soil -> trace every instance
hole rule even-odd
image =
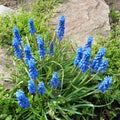
[[[0,0],[0,5],[3,5],[12,9],[17,9],[21,7],[24,8],[29,11],[29,9],[30,11],[32,7],[35,2],[35,0]]]
[[[17,9],[18,7],[18,2],[17,1],[19,0],[0,0],[0,5],[5,5],[3,6],[9,7],[13,9]]]

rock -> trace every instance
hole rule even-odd
[[[2,5],[0,5],[0,14],[4,14],[8,13],[13,12],[13,9],[12,9],[8,7],[6,7]]]
[[[5,49],[0,49],[0,84],[4,85],[5,88],[8,89],[12,87],[13,85],[13,83],[10,78],[10,74],[13,73],[14,69],[11,68],[13,68],[13,64],[11,59],[12,59],[9,55],[8,59],[6,55],[7,50]]]
[[[65,37],[70,39],[72,42],[76,42],[80,45],[83,45],[85,42],[87,37],[91,35],[95,37],[97,34],[105,36],[108,35],[110,29],[109,18],[109,7],[105,2],[104,0],[70,0],[58,5],[55,16],[51,20],[51,24],[57,25],[59,17],[62,14],[64,14],[66,18],[66,22]]]

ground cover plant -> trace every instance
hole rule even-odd
[[[119,98],[120,94],[120,80],[119,82],[120,78],[120,27],[119,29],[120,21],[119,23],[120,17],[119,18],[120,14],[119,12],[116,13],[113,9],[112,12],[110,14],[111,18],[112,16],[113,22],[112,24],[111,22],[111,29],[110,34],[109,36],[105,38],[102,37],[96,40],[97,44],[93,46],[93,49],[94,53],[92,54],[96,54],[95,53],[99,47],[104,45],[106,47],[107,51],[106,55],[105,55],[108,59],[109,64],[108,65],[108,69],[107,69],[105,74],[109,74],[113,79],[113,83],[111,87],[112,89],[112,91],[110,91],[106,94],[108,95],[102,96],[103,99],[101,100],[104,101],[103,105],[104,104],[106,100],[106,102],[110,101],[110,99],[114,99],[114,102],[105,109],[108,111],[109,111],[109,115],[112,116],[109,118],[114,119],[120,119],[119,117],[120,115],[120,96]],[[99,97],[98,95],[97,97]]]
[[[29,24],[29,32],[24,38],[19,31],[19,28],[16,26],[13,27],[13,32],[14,36],[12,41],[12,45],[14,49],[15,58],[16,73],[11,76],[15,84],[13,88],[9,91],[2,91],[1,98],[1,114],[0,119],[13,119],[17,120],[21,119],[26,120],[34,119],[47,120],[51,119],[62,120],[64,119],[69,120],[73,119],[73,118],[77,120],[82,119],[89,119],[89,117],[94,118],[95,114],[94,113],[94,109],[109,105],[114,101],[112,100],[104,105],[100,104],[95,104],[95,102],[88,99],[90,96],[98,94],[106,94],[106,90],[109,89],[112,79],[109,75],[99,77],[99,75],[105,72],[108,62],[108,60],[104,56],[107,50],[103,47],[100,47],[97,53],[94,58],[91,58],[91,53],[93,37],[89,37],[84,47],[78,46],[77,52],[73,47],[71,43],[63,39],[65,26],[65,18],[63,14],[59,19],[59,23],[56,32],[52,34],[53,39],[48,39],[43,35],[38,34],[33,18],[29,18],[28,22]],[[6,109],[2,110],[2,108],[3,107]]]

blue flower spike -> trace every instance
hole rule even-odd
[[[65,18],[64,15],[60,16],[59,21],[59,22],[57,30],[57,36],[59,40],[62,40],[64,35],[65,27]]]
[[[82,70],[80,71],[84,72],[88,69],[90,62],[89,61],[91,54],[91,49],[89,48],[87,48],[83,55],[82,59],[81,60],[78,65],[78,67]]]
[[[14,38],[12,41],[12,44],[14,48],[14,52],[15,56],[19,59],[23,58],[23,56],[21,48],[19,47],[19,43],[17,39],[18,38]]]
[[[43,60],[46,53],[46,50],[44,46],[44,42],[41,37],[40,35],[37,36],[37,40],[39,51],[39,55],[40,55]]]
[[[102,90],[100,91],[105,92],[109,87],[112,81],[112,78],[108,76],[106,76],[102,82],[98,85],[98,90]]]
[[[46,89],[43,82],[39,82],[38,87],[38,93],[43,95],[45,93]]]
[[[36,28],[35,28],[33,19],[31,18],[30,17],[28,22],[29,22],[30,29],[29,27],[29,31],[32,35],[33,34],[36,32]]]
[[[26,108],[30,107],[30,104],[28,99],[25,95],[23,91],[19,89],[16,93],[16,97],[18,101],[18,103],[22,108]]]
[[[79,46],[77,50],[75,59],[74,60],[74,65],[76,65],[76,67],[82,58],[83,54],[82,46]]]
[[[84,51],[88,48],[91,48],[92,44],[93,38],[92,36],[89,36],[87,40],[87,43],[85,44]]]
[[[103,59],[97,71],[97,72],[101,72],[100,71],[103,73],[104,73],[107,67],[108,63],[108,59],[104,59],[104,61]]]
[[[15,37],[18,41],[18,44],[21,44],[22,42],[22,37],[21,37],[18,29],[15,25],[13,28],[14,39]]]
[[[33,59],[33,57],[31,53],[31,49],[29,45],[27,43],[24,47],[25,59],[27,65],[28,65],[28,61],[31,59]]]
[[[28,89],[31,94],[34,94],[36,91],[36,87],[33,80],[29,80],[28,83]]]
[[[90,66],[92,70],[92,71],[97,70],[99,69],[97,68],[99,68],[102,61],[103,56],[105,55],[106,51],[104,47],[101,47],[94,58],[91,63],[91,66]]]
[[[60,83],[58,77],[58,72],[54,72],[52,76],[52,78],[49,83],[51,86],[55,87],[59,87]]]
[[[38,72],[36,68],[36,66],[34,60],[35,59],[31,59],[29,60],[28,61],[29,73],[30,78],[34,80],[36,80],[37,75],[38,77]]]

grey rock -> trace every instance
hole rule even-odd
[[[12,87],[13,86],[13,82],[11,81],[10,74],[13,73],[14,73],[14,68],[12,60],[12,57],[11,56],[7,56],[6,54],[7,50],[4,48],[5,49],[0,49],[0,84],[4,85],[5,88],[8,89]]]
[[[109,18],[109,7],[105,2],[104,0],[70,0],[58,5],[54,18],[51,19],[51,24],[53,24],[57,26],[59,17],[62,14],[64,14],[66,18],[66,22],[65,37],[75,43],[76,42],[80,45],[84,45],[88,36],[93,36],[100,35],[104,36],[108,35],[110,29]]]
[[[14,10],[8,7],[6,7],[2,5],[0,5],[0,14],[6,14],[14,11]]]

